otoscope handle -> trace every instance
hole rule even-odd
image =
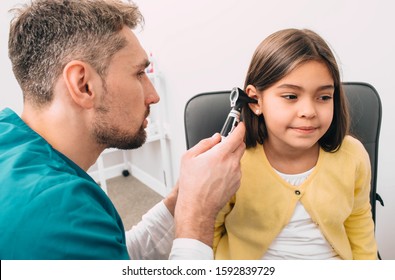
[[[232,109],[228,115],[226,120],[220,133],[222,136],[226,137],[233,131],[240,121],[240,113],[238,110],[234,109]]]

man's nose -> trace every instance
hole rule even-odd
[[[148,77],[147,78],[146,76],[147,80],[145,87],[146,103],[149,104],[154,104],[159,102],[160,100],[160,98],[154,86]]]

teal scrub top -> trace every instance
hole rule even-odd
[[[42,260],[55,259],[129,259],[125,239],[123,224],[114,206],[108,197],[89,175],[64,155],[52,148],[50,144],[26,125],[20,117],[11,110],[7,108],[0,112],[0,259],[38,259]]]

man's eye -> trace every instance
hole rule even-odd
[[[138,78],[142,78],[145,74],[147,72],[143,71],[141,71],[137,73]]]

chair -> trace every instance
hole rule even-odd
[[[378,154],[379,138],[381,122],[381,102],[378,94],[374,87],[366,83],[352,82],[343,83],[345,93],[349,104],[351,120],[351,133],[362,142],[370,157],[372,175],[370,200],[372,208],[372,214],[374,222],[376,221],[376,199],[384,206],[383,201],[377,191],[377,176]],[[184,114],[184,118],[186,141],[187,149],[197,144],[200,140],[211,136],[216,132],[220,132],[223,125],[230,110],[229,95],[230,91],[222,91],[202,93],[191,98],[186,104]]]
[[[350,82],[343,83],[345,93],[348,100],[351,121],[350,130],[351,134],[361,141],[369,155],[371,164],[371,187],[370,200],[372,208],[372,212],[373,220],[376,221],[376,201],[379,201],[382,206],[384,206],[383,200],[377,192],[377,178],[378,156],[379,139],[381,124],[382,112],[381,101],[377,92],[373,86],[366,83]]]
[[[184,120],[186,140],[187,149],[193,146],[203,139],[212,136],[215,132],[220,132],[230,110],[230,102],[229,100],[230,90],[228,91],[221,91],[204,93],[196,95],[189,100],[186,105],[184,115]]]

